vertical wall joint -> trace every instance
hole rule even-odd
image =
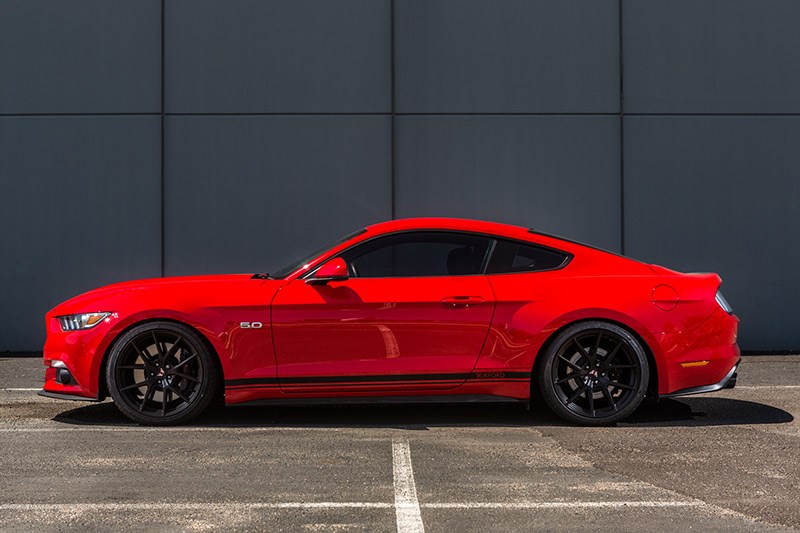
[[[396,101],[395,77],[396,73],[396,43],[395,20],[396,0],[390,0],[390,35],[391,87],[391,219],[397,218],[396,196],[397,180],[397,152]]]
[[[160,88],[160,272],[162,277],[165,276],[165,167],[165,0],[161,0],[161,65]]]

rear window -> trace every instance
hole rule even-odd
[[[498,239],[487,268],[487,274],[530,272],[556,269],[566,264],[570,258],[569,254],[552,249],[515,241]]]

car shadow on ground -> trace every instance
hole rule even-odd
[[[411,430],[424,430],[434,427],[525,427],[570,425],[557,418],[542,405],[534,404],[529,411],[523,404],[496,403],[498,404],[370,405],[268,406],[214,407],[188,425],[196,427],[235,427],[258,428],[283,427],[316,428],[395,428]],[[768,424],[790,423],[795,418],[789,413],[776,407],[756,402],[725,398],[703,397],[647,401],[629,418],[618,425],[622,427],[674,426],[679,427]],[[52,419],[65,424],[97,426],[138,426],[119,412],[112,402],[106,402],[64,411]]]

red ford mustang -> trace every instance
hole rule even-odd
[[[718,390],[735,384],[740,349],[736,345],[738,320],[718,290],[721,280],[716,274],[683,274],[516,226],[456,219],[407,219],[372,225],[271,274],[163,278],[122,283],[93,290],[59,305],[47,314],[46,379],[42,395],[61,399],[103,400],[109,393],[120,410],[131,419],[146,424],[177,424],[199,415],[221,393],[227,404],[261,401],[281,402],[378,401],[404,399],[411,401],[528,401],[539,396],[560,417],[584,425],[610,424],[628,417],[646,396],[673,396]]]

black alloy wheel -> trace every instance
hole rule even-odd
[[[149,425],[167,425],[183,423],[198,415],[208,407],[212,400],[218,384],[218,373],[209,349],[196,332],[181,324],[170,322],[151,322],[135,327],[123,334],[114,345],[108,362],[106,375],[109,391],[118,408],[128,417],[138,422]]]
[[[646,355],[639,341],[625,329],[615,324],[597,321],[578,323],[565,329],[549,346],[537,377],[540,393],[553,412],[564,419],[584,425],[605,425],[617,422],[632,414],[642,402],[648,385],[649,371]]]

